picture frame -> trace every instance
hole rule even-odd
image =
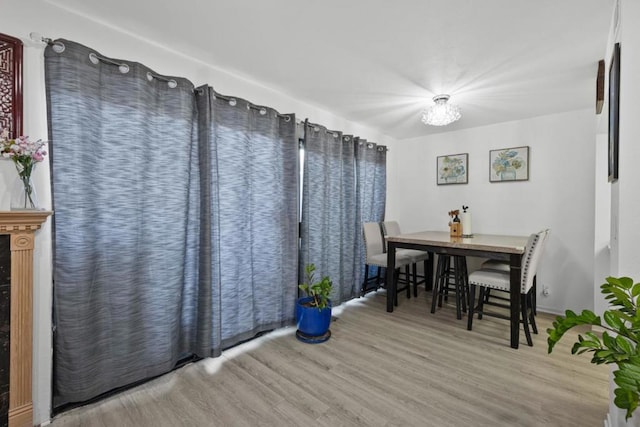
[[[455,154],[439,156],[437,158],[437,166],[436,170],[437,176],[437,185],[460,184],[468,184],[468,153],[461,153],[459,154]]]
[[[619,113],[620,91],[620,43],[615,43],[613,50],[612,57],[609,69],[609,100],[608,135],[608,182],[614,182],[618,180],[619,141]]]
[[[516,147],[490,150],[489,155],[489,177],[490,182],[498,182],[525,181],[529,179],[529,146]]]

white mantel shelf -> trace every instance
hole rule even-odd
[[[28,211],[0,211],[0,234],[10,234],[11,267],[10,342],[9,389],[9,404],[8,423],[9,427],[29,427],[33,426],[32,373],[33,297],[33,253],[35,241],[35,233],[52,213],[51,211]]]

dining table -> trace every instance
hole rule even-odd
[[[475,234],[469,237],[454,237],[447,231],[423,231],[410,233],[387,237],[387,268],[386,275],[387,293],[386,297],[387,307],[387,312],[394,312],[394,297],[396,293],[396,284],[394,278],[396,249],[403,248],[425,251],[429,253],[429,258],[426,262],[427,270],[425,274],[427,284],[433,284],[433,270],[435,254],[443,254],[455,256],[473,256],[509,262],[510,270],[510,340],[512,348],[517,349],[519,345],[520,315],[521,271],[522,257],[525,251],[528,236],[497,235],[491,234]]]

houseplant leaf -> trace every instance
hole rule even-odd
[[[601,291],[609,305],[609,309],[604,312],[601,319],[589,310],[584,310],[579,315],[570,310],[565,311],[565,316],[558,316],[553,323],[551,328],[547,329],[548,335],[548,352],[551,353],[554,347],[568,330],[576,326],[583,325],[599,326],[605,329],[600,338],[594,332],[587,332],[583,335],[578,335],[578,341],[574,343],[571,350],[572,354],[592,353],[591,363],[598,364],[617,364],[618,368],[613,374],[616,387],[614,391],[614,405],[626,411],[626,419],[630,418],[638,406],[640,394],[640,350],[638,346],[640,339],[640,314],[637,309],[640,301],[640,283],[634,284],[633,279],[626,277],[606,277],[606,283],[601,285]]]

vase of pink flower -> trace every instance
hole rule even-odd
[[[12,160],[18,173],[18,176],[11,195],[11,210],[34,210],[38,209],[38,203],[34,186],[32,180],[32,175],[38,162],[43,161],[46,154],[45,147],[45,142],[40,140],[36,141],[30,141],[28,136],[21,136],[15,139],[9,138],[9,132],[6,130],[0,130],[0,155],[2,159]]]

